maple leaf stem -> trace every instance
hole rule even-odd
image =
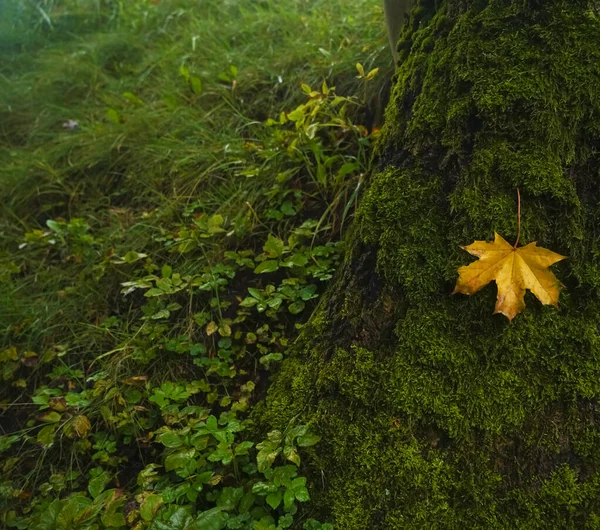
[[[521,200],[520,191],[518,187],[517,189],[518,201],[518,232],[516,241],[514,245],[515,250],[516,249],[519,242],[521,229]]]

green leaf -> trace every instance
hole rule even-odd
[[[223,337],[230,337],[232,333],[232,329],[229,325],[225,323],[221,323],[218,328],[219,334]]]
[[[280,210],[283,214],[288,216],[292,216],[296,214],[296,210],[292,202],[290,201],[284,201],[281,206]]]
[[[312,284],[305,287],[300,290],[300,295],[302,299],[302,300],[306,301],[316,297],[315,293],[317,289],[316,285]]]
[[[157,288],[165,292],[171,292],[173,284],[169,278],[160,278],[156,280],[156,288]],[[167,266],[166,271],[167,273],[171,272],[171,268]]]
[[[196,95],[198,95],[202,94],[203,88],[201,79],[195,76],[191,76],[189,80],[193,91]]]
[[[134,251],[128,251],[123,258],[126,263],[133,263],[136,261],[147,257],[147,254],[141,253]]]
[[[143,501],[140,507],[140,514],[142,518],[146,521],[151,521],[154,517],[162,505],[163,504],[163,500],[161,495],[153,494],[149,494]]]
[[[38,432],[37,437],[37,441],[46,447],[50,447],[54,441],[54,434],[58,426],[57,424],[51,424],[53,425],[48,425],[44,427]]]
[[[262,294],[260,290],[255,288],[249,287],[247,290],[251,296],[258,300],[262,300],[263,298]]]
[[[126,525],[126,521],[124,515],[121,513],[104,513],[101,517],[101,521],[105,528],[118,528],[122,527]]]
[[[299,436],[297,439],[297,445],[301,447],[309,447],[314,445],[318,443],[321,439],[322,438],[318,435],[312,434],[304,434],[306,435]]]
[[[300,502],[306,502],[310,500],[310,498],[308,490],[306,487],[302,486],[302,487],[294,489],[296,501],[297,500]]]
[[[262,482],[258,482],[253,485],[252,489],[252,493],[259,495],[264,496],[277,492],[279,488],[273,484],[266,483]]]
[[[271,234],[269,234],[267,241],[263,247],[264,252],[267,253],[269,258],[278,258],[283,254],[285,246],[283,241],[276,237]]]
[[[124,92],[122,95],[129,101],[137,105],[143,106],[144,102],[135,94],[131,92]]]
[[[296,450],[295,446],[291,445],[286,445],[283,450],[283,454],[286,460],[288,460],[294,463],[298,466],[300,466],[300,457]]]
[[[278,527],[283,529],[291,527],[293,523],[293,517],[291,514],[287,513],[279,518],[278,523]]]
[[[204,311],[193,314],[194,318],[194,319],[197,325],[201,327],[203,326],[210,321],[210,314]]]
[[[372,80],[378,72],[379,70],[379,68],[374,68],[376,69],[372,69],[367,75],[366,78],[367,82],[368,80]]]
[[[291,508],[294,503],[295,497],[295,492],[293,489],[289,488],[285,490],[284,497],[284,507],[287,511]]]
[[[138,390],[134,388],[129,388],[131,389],[128,389],[123,392],[123,396],[126,400],[128,404],[135,405],[137,405],[141,400],[143,396],[141,392]]]
[[[244,428],[244,427],[240,421],[236,420],[229,420],[227,424],[227,431],[231,432],[232,433],[239,432],[245,429]],[[246,385],[246,389],[251,392],[254,388],[254,387],[250,385],[254,382],[248,382]]]
[[[0,452],[2,452],[8,449],[15,443],[21,440],[21,436],[17,435],[11,435],[9,436],[0,436]]]
[[[241,499],[238,506],[238,512],[241,514],[246,514],[254,507],[256,499],[254,493],[249,492],[244,494]]]
[[[233,453],[230,448],[224,445],[220,444],[219,445],[216,450],[211,453],[208,457],[208,460],[212,462],[219,462],[219,461],[223,463],[223,465],[228,465],[233,459]]]
[[[0,362],[15,361],[18,359],[18,354],[17,350],[14,346],[1,351],[0,352]],[[47,221],[47,223],[49,222],[51,221]]]
[[[306,477],[298,477],[293,479],[291,485],[293,489],[297,490],[298,488],[305,487],[306,483]]]
[[[191,525],[184,530],[222,530],[225,526],[226,522],[229,517],[227,513],[223,513],[223,507],[217,507],[201,513]]]
[[[89,481],[88,486],[88,490],[90,494],[94,499],[100,495],[104,490],[107,484],[110,482],[111,478],[110,474],[105,471],[100,474]]]
[[[238,304],[242,307],[252,307],[258,303],[258,299],[251,297],[247,297]]]
[[[163,278],[171,278],[172,274],[172,267],[166,264],[162,266],[161,273],[161,274]]]
[[[263,472],[270,468],[272,464],[275,460],[278,455],[281,451],[281,447],[273,449],[271,448],[265,448],[261,449],[257,455],[257,464],[259,472]]]
[[[206,426],[209,431],[213,433],[218,431],[218,423],[217,419],[214,415],[210,415],[207,419],[206,422]]]
[[[207,353],[207,349],[205,345],[201,343],[195,343],[197,344],[193,344],[190,348],[190,355],[193,356],[203,355]]]
[[[281,305],[283,301],[283,299],[278,296],[275,296],[271,298],[267,301],[268,308],[269,307],[275,310],[275,311],[278,310]]]
[[[359,168],[359,164],[355,163],[346,163],[342,165],[337,174],[337,178],[342,179],[347,175],[354,172],[355,171]]]
[[[211,234],[221,233],[225,231],[222,227],[224,220],[223,216],[219,214],[215,214],[210,217],[208,221],[208,232]]]
[[[39,528],[45,530],[51,530],[57,527],[56,522],[58,516],[61,510],[64,502],[59,499],[55,499],[54,501],[49,504],[41,514],[38,525]]]
[[[287,118],[292,121],[296,122],[302,120],[303,120],[304,116],[305,105],[301,105],[291,112],[287,114]]]
[[[296,466],[292,465],[287,465],[283,466],[279,466],[273,469],[271,479],[274,484],[279,487],[282,486],[289,487],[292,485],[292,481],[297,475],[297,470]]]
[[[305,307],[305,303],[301,300],[297,300],[288,306],[288,311],[289,309],[290,313],[295,315],[298,314],[303,311]]]
[[[259,521],[254,522],[253,526],[253,530],[276,530],[274,523],[270,522],[270,520],[265,517],[264,517]]]
[[[80,494],[74,494],[73,496],[69,497],[58,515],[56,519],[56,527],[60,529],[65,528],[78,528],[79,523],[82,523],[91,519],[95,516],[94,512],[98,512],[102,509],[102,505],[92,506],[92,501],[87,497]]]
[[[155,519],[149,528],[149,530],[173,530],[169,523],[168,522],[166,523],[161,521],[157,519]],[[183,527],[186,528],[190,528],[188,527]]]
[[[248,454],[249,449],[253,447],[254,443],[250,441],[245,441],[238,444],[235,448],[235,455],[238,456],[242,456]]]
[[[181,65],[179,69],[179,72],[182,77],[187,81],[188,81],[190,76],[188,67],[184,66],[186,65]]]
[[[217,502],[218,506],[225,510],[233,510],[237,505],[242,498],[244,493],[242,487],[236,488],[228,487],[224,487],[219,498]]]
[[[47,412],[43,414],[38,417],[39,420],[45,423],[54,423],[59,422],[61,418],[61,414],[55,411],[50,411],[52,412]]]
[[[206,332],[208,336],[209,336],[215,333],[218,329],[218,325],[214,321],[210,321],[206,327]]]
[[[278,261],[274,260],[266,260],[258,265],[254,270],[254,274],[259,274],[273,272],[279,269]]]
[[[197,451],[193,448],[184,450],[174,453],[167,456],[165,460],[165,470],[169,471],[183,468],[192,461]]]
[[[168,526],[169,530],[185,530],[191,525],[193,521],[193,517],[183,508],[178,508],[170,517],[168,522]]]
[[[301,436],[305,435],[308,431],[308,425],[298,425],[286,432],[286,443],[292,443],[295,438]]]
[[[276,509],[281,503],[283,498],[283,492],[280,488],[279,490],[266,496],[266,499],[265,499],[267,503],[272,509]]]
[[[306,254],[302,253],[296,253],[286,259],[281,265],[289,268],[294,267],[303,267],[309,262],[309,258]]]
[[[274,430],[267,433],[267,436],[268,442],[263,442],[259,445],[267,444],[271,444],[273,447],[277,447],[282,442],[283,438],[282,432],[278,430]],[[262,447],[258,446],[256,446],[260,449]]]
[[[107,119],[111,122],[115,124],[120,124],[120,118],[119,114],[115,109],[109,108],[106,113],[107,117]]]
[[[151,318],[154,320],[158,320],[168,318],[170,315],[170,311],[166,309],[162,309],[152,315]]]
[[[196,477],[196,482],[203,484],[209,484],[214,475],[214,471],[204,471],[206,472],[199,473]]]
[[[160,434],[157,440],[161,443],[166,447],[171,448],[175,448],[180,447],[183,443],[181,439],[178,434],[172,431],[167,431]]]
[[[51,219],[46,221],[46,225],[53,231],[56,233],[61,233],[63,230],[60,223]]]
[[[269,353],[269,354],[262,356],[259,360],[259,362],[263,365],[268,367],[271,362],[275,362],[279,361],[283,358],[283,354],[281,353]]]

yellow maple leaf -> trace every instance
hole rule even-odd
[[[524,296],[527,288],[544,304],[557,306],[560,287],[560,283],[548,267],[566,258],[543,247],[537,247],[535,242],[519,248],[513,247],[496,232],[494,242],[478,241],[462,248],[480,259],[467,266],[463,266],[458,269],[459,276],[453,293],[473,294],[492,281],[496,282],[498,290],[497,301],[494,313],[503,313],[510,321],[525,308]]]

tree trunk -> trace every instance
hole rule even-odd
[[[583,0],[420,0],[399,46],[401,60],[378,151],[379,168],[370,180],[348,240],[347,259],[329,293],[301,337],[293,355],[285,361],[261,413],[270,428],[285,428],[290,422],[311,421],[323,437],[308,458],[314,472],[312,498],[338,529],[498,529],[600,528],[600,36],[597,4]],[[493,283],[472,297],[450,294],[457,278],[457,268],[474,260],[459,247],[500,233],[509,241],[517,238],[517,187],[522,197],[521,243],[533,242],[569,257],[552,268],[564,286],[558,311],[526,294],[527,309],[510,323],[503,315],[492,315],[497,291]]]

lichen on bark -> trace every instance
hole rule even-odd
[[[600,19],[595,2],[582,0],[420,0],[399,45],[401,61],[378,150],[379,169],[371,177],[348,240],[349,252],[337,279],[273,383],[266,403],[258,409],[265,426],[282,428],[299,418],[312,422],[324,437],[308,457],[314,473],[313,501],[341,529],[482,528],[495,529],[600,528],[600,171]],[[495,231],[509,240],[517,235],[517,187],[522,193],[522,243],[534,241],[569,258],[552,268],[565,285],[558,312],[527,295],[527,310],[511,322],[493,312],[496,286],[490,285],[473,297],[450,296],[458,267],[471,261],[459,247],[478,239],[492,239]]]

